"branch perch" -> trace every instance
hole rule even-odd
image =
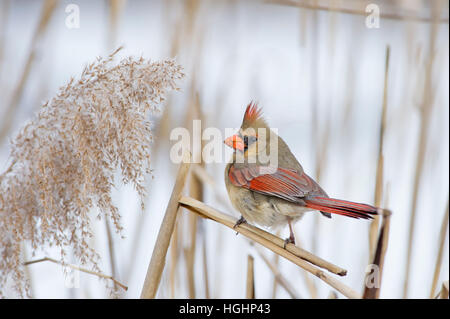
[[[42,262],[48,261],[54,263],[64,266],[86,273],[90,274],[113,281],[115,285],[117,285],[124,289],[125,291],[128,290],[128,287],[124,285],[115,279],[113,276],[105,275],[101,273],[89,270],[75,265],[64,263],[64,264],[61,262],[55,259],[49,257],[45,257],[40,259],[24,262],[23,265],[26,266],[37,263]]]
[[[323,260],[318,257],[291,244],[287,244],[286,249],[283,248],[284,240],[261,229],[246,223],[240,225],[234,229],[237,220],[231,216],[222,213],[207,205],[192,198],[183,196],[179,201],[182,206],[202,216],[202,217],[211,219],[233,229],[244,236],[264,246],[279,255],[287,259],[300,267],[316,276],[341,293],[348,298],[362,298],[356,291],[330,276],[318,268],[308,262],[313,262],[330,271],[343,275],[346,271],[330,263]]]

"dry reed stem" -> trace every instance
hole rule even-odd
[[[211,219],[228,227],[248,238],[258,243],[283,257],[316,276],[344,295],[349,298],[362,298],[359,294],[351,288],[322,271],[292,252],[303,254],[307,258],[323,265],[323,260],[318,257],[304,251],[291,244],[287,245],[286,249],[283,248],[284,244],[284,240],[247,223],[242,224],[234,228],[237,220],[231,216],[224,214],[205,204],[189,197],[182,196],[179,201],[182,206],[194,212],[199,214],[203,217]]]
[[[165,263],[166,256],[174,228],[176,220],[180,197],[183,190],[190,166],[191,156],[189,152],[185,152],[183,155],[183,163],[180,165],[175,183],[156,241],[152,255],[141,294],[141,298],[144,299],[155,298],[158,289]]]
[[[375,198],[374,199],[376,207],[380,207],[383,194],[383,167],[384,163],[383,146],[384,137],[386,124],[387,108],[388,81],[389,71],[390,47],[388,45],[386,49],[385,62],[385,67],[384,84],[383,95],[382,110],[381,114],[379,134],[378,151],[378,157],[377,164],[376,175]],[[375,253],[377,237],[379,225],[379,216],[375,215],[370,225],[369,232],[369,244],[370,260],[372,260]]]
[[[448,299],[449,297],[449,282],[448,280],[443,282],[440,294],[439,293],[439,298],[442,299]]]
[[[275,280],[280,286],[284,288],[291,298],[295,299],[299,299],[300,297],[299,296],[289,282],[278,269],[276,265],[269,260],[261,250],[257,247],[255,247],[258,254],[272,272],[274,276]],[[279,256],[276,253],[275,256]]]
[[[416,163],[413,189],[411,215],[410,219],[406,265],[403,292],[403,298],[406,299],[408,294],[408,287],[410,275],[413,244],[415,229],[416,214],[419,197],[419,188],[422,178],[426,152],[430,121],[433,108],[432,75],[435,56],[435,48],[437,32],[437,24],[436,21],[431,24],[429,40],[429,51],[425,74],[422,105],[420,107],[420,130],[416,158]],[[440,11],[436,4],[434,1],[432,7],[435,18]]]
[[[111,280],[116,285],[120,287],[126,291],[128,287],[118,281],[112,276],[107,275],[97,272],[86,269],[72,264],[64,263],[55,259],[49,257],[45,257],[40,259],[24,262],[23,265],[26,266],[37,263],[47,261],[61,265],[65,267],[69,267],[69,268],[83,272],[94,275],[98,277]]]
[[[174,228],[173,235],[170,245],[170,266],[169,275],[170,291],[170,295],[172,299],[175,298],[176,272],[176,268],[178,260],[179,251],[178,246],[179,238],[179,222],[178,218],[176,219]],[[180,216],[180,212],[177,212],[177,216]],[[181,208],[177,209],[181,211]]]
[[[432,299],[435,294],[435,292],[440,273],[445,242],[446,236],[447,231],[449,223],[449,199],[447,202],[446,212],[445,212],[441,227],[439,239],[439,243],[438,254],[436,260],[435,267],[432,284],[430,295],[430,299],[431,297]]]
[[[189,224],[190,246],[185,252],[187,267],[186,266],[188,287],[189,293],[189,298],[195,299],[196,295],[195,288],[195,277],[194,266],[196,253],[198,220],[198,215],[194,214],[187,215]],[[205,164],[201,161],[202,157],[203,141],[200,136],[194,136],[195,133],[200,134],[202,132],[194,132],[193,124],[193,120],[201,120],[204,124],[204,120],[199,101],[198,93],[195,92],[196,81],[195,80],[195,76],[193,76],[191,87],[190,102],[189,100],[188,114],[186,117],[188,123],[183,127],[191,127],[191,135],[195,139],[201,139],[200,147],[197,149],[193,149],[192,161],[196,163],[200,162],[198,165],[201,166]],[[189,192],[190,196],[200,201],[203,201],[203,187],[201,179],[192,174],[190,175]]]
[[[324,11],[329,12],[335,12],[339,13],[357,15],[366,16],[369,14],[363,9],[354,9],[335,7],[329,7],[316,4],[312,4],[300,1],[288,0],[266,0],[267,3],[272,4],[291,6],[307,9],[314,10]],[[418,12],[411,12],[407,15],[403,15],[391,13],[385,13],[381,12],[379,17],[383,19],[400,20],[409,20],[421,22],[434,22],[432,18],[426,18],[415,15]],[[449,18],[443,18],[436,21],[439,23],[444,23],[449,24]]]
[[[249,255],[248,254],[247,263],[247,271],[246,290],[246,298],[249,299],[255,299],[255,293],[254,274],[254,260],[253,256]]]
[[[382,226],[379,233],[377,245],[373,258],[372,264],[378,266],[378,277],[376,277],[378,280],[378,287],[369,288],[367,285],[367,279],[369,275],[368,273],[365,281],[366,285],[364,290],[363,299],[375,299],[379,298],[380,290],[381,283],[384,264],[385,255],[388,247],[389,235],[390,223],[391,211],[384,209],[382,214],[383,218]]]
[[[3,114],[3,120],[0,126],[0,144],[8,134],[14,121],[15,114],[17,113],[17,106],[19,103],[27,81],[29,76],[36,56],[38,43],[43,36],[59,0],[46,0],[43,5],[39,22],[32,39],[31,45],[26,62],[18,83],[14,91],[10,102]]]

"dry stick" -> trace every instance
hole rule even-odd
[[[129,288],[118,281],[112,276],[106,275],[80,267],[75,265],[64,263],[61,262],[55,259],[49,257],[45,257],[40,259],[24,262],[23,265],[26,266],[37,263],[47,261],[55,263],[76,270],[90,274],[103,278],[108,279],[113,281],[115,285],[117,285],[126,290]]]
[[[178,202],[184,187],[189,170],[191,156],[189,152],[185,152],[183,156],[183,163],[180,165],[175,183],[158,235],[149,265],[141,294],[141,298],[146,299],[155,298],[160,282],[165,263],[166,256],[176,220],[179,204]]]
[[[31,47],[29,51],[25,66],[18,83],[13,93],[10,103],[4,113],[4,117],[1,125],[0,126],[0,144],[7,135],[12,126],[18,103],[19,103],[36,56],[37,46],[40,40],[45,32],[58,1],[56,0],[46,0],[43,6],[39,22],[32,39]]]
[[[299,299],[299,295],[295,292],[295,289],[291,286],[289,282],[278,269],[275,264],[272,263],[265,255],[261,250],[259,247],[255,247],[258,254],[263,260],[268,267],[272,272],[274,275],[275,280],[280,286],[284,288],[289,295],[294,299]],[[279,256],[276,253],[275,256]]]
[[[315,10],[331,12],[335,12],[347,14],[366,16],[367,17],[368,13],[364,10],[359,10],[346,8],[330,7],[302,2],[299,2],[291,0],[268,0],[265,2],[272,4],[300,7],[301,8]],[[419,16],[411,15],[418,12],[413,12],[408,15],[402,15],[386,13],[380,13],[380,18],[396,20],[410,20],[424,22],[434,22],[433,19],[420,17]],[[439,23],[449,23],[449,18],[443,18],[436,21]]]
[[[287,245],[286,249],[283,248],[284,240],[247,223],[242,224],[234,228],[237,220],[231,216],[222,213],[203,203],[191,198],[184,196],[180,198],[179,203],[183,206],[194,212],[199,214],[204,217],[211,219],[228,227],[248,238],[258,243],[292,262],[300,267],[313,274],[334,288],[348,298],[362,298],[356,291],[337,280],[293,253],[291,252],[301,253],[309,259],[321,264],[324,266],[324,260],[300,249],[291,244]],[[326,262],[328,266],[333,264]]]
[[[439,295],[439,298],[444,299],[448,299],[449,297],[449,282],[448,280],[443,282],[441,291]]]
[[[410,275],[411,264],[416,215],[417,208],[419,197],[419,187],[421,183],[427,145],[429,127],[433,106],[432,81],[432,74],[435,55],[435,46],[437,30],[437,23],[432,23],[430,30],[429,45],[429,56],[426,67],[425,74],[423,96],[423,101],[420,107],[421,117],[419,138],[416,157],[416,163],[413,190],[411,214],[410,220],[409,231],[406,265],[403,292],[403,298],[406,299],[408,294],[408,287]],[[436,15],[439,11],[435,4],[437,2],[433,2],[433,10]]]
[[[441,267],[444,248],[445,240],[449,222],[449,201],[448,199],[447,204],[446,211],[444,215],[443,221],[441,226],[438,253],[436,261],[432,284],[430,295],[430,299],[434,297],[436,288],[440,273]]]
[[[255,297],[254,275],[254,258],[250,255],[248,255],[247,264],[247,272],[246,291],[246,298],[249,299],[254,299]]]
[[[380,122],[379,138],[378,151],[378,157],[376,175],[375,198],[375,206],[380,207],[383,194],[383,168],[384,162],[383,147],[383,143],[386,124],[387,104],[388,83],[389,67],[390,52],[390,48],[388,45],[386,49],[385,64],[385,69],[384,84],[383,95],[382,110]],[[372,260],[375,252],[376,247],[376,243],[379,225],[379,217],[377,214],[372,221],[370,225],[369,232],[369,244],[370,260]]]
[[[364,290],[363,299],[374,299],[379,298],[382,276],[384,264],[384,260],[388,245],[389,236],[390,222],[391,211],[384,209],[382,210],[383,216],[383,221],[379,235],[377,245],[373,259],[372,264],[377,267],[375,271],[379,272],[373,277],[378,281],[375,283],[375,287],[368,288],[368,279],[371,274],[369,273],[367,274],[365,282],[366,285]]]

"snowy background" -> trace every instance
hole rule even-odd
[[[389,44],[391,52],[384,151],[384,194],[382,202],[393,212],[381,292],[381,298],[401,298],[405,271],[409,227],[424,81],[430,38],[430,23],[381,19],[380,28],[370,29],[365,26],[365,16],[304,9],[260,2],[217,1],[125,1],[119,11],[115,34],[110,17],[111,5],[106,1],[60,1],[43,36],[36,44],[36,54],[8,135],[13,136],[24,122],[72,76],[78,76],[85,65],[119,45],[125,46],[120,56],[142,56],[156,60],[173,56],[184,66],[186,75],[179,92],[172,93],[169,99],[170,112],[168,129],[186,125],[185,114],[193,91],[197,93],[204,118],[203,128],[213,126],[222,130],[240,125],[246,104],[252,100],[258,100],[270,125],[278,130],[308,174],[314,176],[317,169],[317,153],[322,142],[328,144],[319,182],[330,196],[373,204],[385,67],[385,51]],[[448,199],[449,179],[449,73],[448,1],[441,12],[448,22],[437,25],[432,82],[434,101],[426,150],[423,177],[420,186],[408,297],[427,298],[430,291],[438,247],[439,233]],[[113,194],[122,217],[125,239],[114,236],[118,280],[130,287],[122,298],[139,298],[156,237],[175,179],[176,165],[170,163],[169,154],[171,144],[166,133],[155,137],[159,145],[153,159],[154,178],[149,182],[146,212],[141,212],[137,195],[132,188],[118,183]],[[204,298],[202,245],[206,244],[210,296],[216,298],[244,298],[248,253],[255,257],[256,298],[272,298],[273,275],[244,237],[211,221],[201,220],[195,266],[196,297]],[[295,227],[302,245],[321,257],[349,270],[348,275],[339,279],[357,291],[363,290],[364,271],[369,259],[368,236],[369,222],[337,217],[331,219],[319,218],[317,228],[314,213],[309,213]],[[4,115],[24,68],[40,16],[42,1],[0,1],[0,117]],[[108,298],[104,283],[92,275],[80,274],[79,288],[69,288],[60,266],[50,263],[29,265],[33,298]],[[173,291],[170,287],[168,271],[164,273],[158,297],[188,298],[185,261],[181,247]],[[418,10],[421,16],[430,16],[429,1],[375,1],[383,11],[401,13],[405,10]],[[280,259],[278,267],[303,298],[310,297],[302,271],[288,261]],[[95,235],[92,244],[102,257],[102,268],[106,274],[111,273],[104,223],[92,218]],[[71,2],[80,8],[80,28],[70,29],[64,24],[68,14],[64,10]],[[205,166],[226,197],[223,179],[224,162]],[[238,217],[238,212],[217,202],[213,192],[206,186],[204,202]],[[0,140],[0,172],[7,168],[9,149],[8,139]],[[448,236],[447,232],[439,285],[449,274]],[[318,279],[310,277],[318,288],[318,297],[327,298],[332,288]],[[188,246],[187,211],[183,211],[178,223]],[[28,259],[49,256],[59,259],[58,250],[48,249],[32,257],[30,248]],[[288,298],[288,294],[279,286],[275,297]],[[353,5],[364,10],[366,1],[351,1]],[[324,4],[342,5],[343,1],[320,1]],[[312,122],[314,108],[317,115],[316,122]],[[225,160],[232,153],[225,149]],[[273,253],[264,251],[272,261]],[[161,116],[154,116],[156,126]]]

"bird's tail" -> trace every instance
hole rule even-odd
[[[308,199],[304,199],[305,204],[306,202],[306,207],[314,209],[319,211],[323,213],[328,213],[341,215],[350,217],[358,219],[360,218],[365,219],[373,219],[372,215],[378,215],[378,208],[370,205],[358,203],[331,198],[319,197],[315,197]]]

